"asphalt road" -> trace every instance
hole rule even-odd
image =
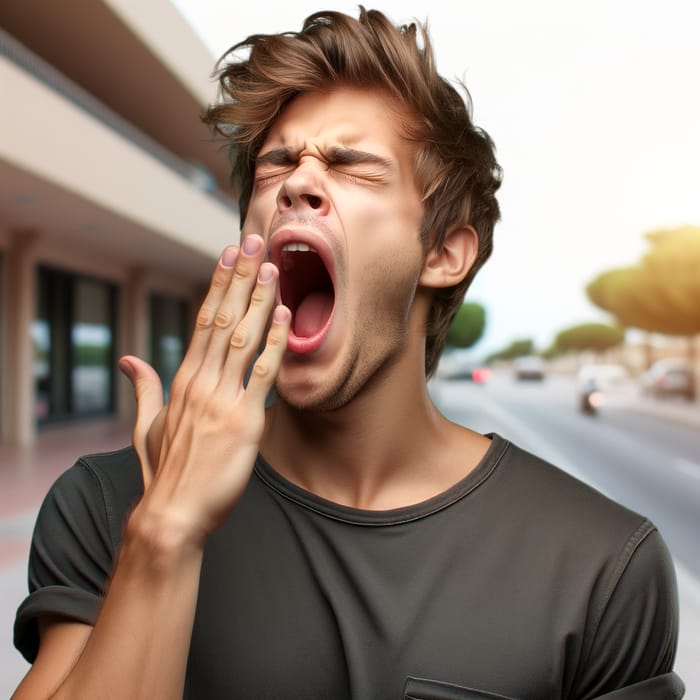
[[[681,610],[681,637],[676,667],[686,683],[686,700],[700,700],[700,672],[696,661],[700,656],[700,438],[700,423],[676,420],[663,412],[640,411],[641,400],[635,386],[622,387],[609,394],[605,404],[596,416],[586,416],[578,410],[574,379],[566,377],[548,377],[543,381],[517,381],[509,373],[498,374],[486,385],[463,380],[436,380],[431,383],[431,392],[436,403],[451,420],[483,433],[496,432],[569,472],[621,503],[647,516],[656,524],[671,550],[678,574]],[[674,408],[684,410],[680,402]]]

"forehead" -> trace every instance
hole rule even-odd
[[[321,147],[332,145],[372,147],[374,151],[386,155],[399,156],[409,151],[409,143],[402,135],[402,125],[408,117],[403,109],[392,99],[378,90],[344,87],[322,92],[304,93],[294,98],[284,109],[267,134],[261,153],[270,147],[285,146],[293,148],[302,148],[308,143]]]

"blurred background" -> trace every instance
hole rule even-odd
[[[501,433],[654,520],[670,546],[677,568],[681,598],[681,638],[677,667],[688,687],[686,698],[700,700],[700,546],[700,405],[696,394],[700,357],[700,96],[695,84],[700,71],[699,12],[694,3],[634,1],[449,3],[383,0],[372,5],[398,22],[427,19],[442,75],[466,82],[474,102],[474,121],[492,135],[505,174],[493,257],[477,277],[452,328],[447,351],[430,385],[435,402],[454,420],[481,431]],[[3,0],[0,7],[0,584],[0,695],[9,695],[27,666],[10,644],[13,613],[25,594],[27,547],[36,510],[49,484],[82,453],[118,447],[128,441],[134,405],[128,383],[117,375],[116,358],[127,352],[150,359],[167,387],[185,350],[193,316],[221,248],[239,239],[239,216],[224,154],[197,117],[217,95],[212,73],[216,58],[247,34],[299,29],[306,14],[325,8],[357,13],[353,3],[270,2],[246,5],[220,0],[64,0],[60,4],[26,0]]]

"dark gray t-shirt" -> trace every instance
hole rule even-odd
[[[678,612],[673,566],[665,544],[652,523],[495,434],[492,443],[482,462],[452,489],[419,504],[388,511],[366,511],[333,504],[289,483],[259,457],[244,496],[223,526],[211,536],[206,546],[186,679],[185,698],[402,700],[408,678],[420,678],[421,698],[460,697],[459,686],[521,699],[588,698],[670,671],[676,651]],[[123,523],[142,490],[139,462],[131,448],[82,458],[56,481],[42,506],[33,538],[29,567],[30,594],[20,606],[15,623],[15,644],[30,662],[38,651],[37,617],[54,612],[94,624],[120,541]],[[456,686],[456,695],[440,694]]]

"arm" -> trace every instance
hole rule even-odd
[[[259,236],[248,237],[259,245],[249,253],[228,249],[216,267],[209,292],[200,311],[190,347],[175,378],[168,407],[162,411],[162,390],[154,370],[137,358],[121,358],[120,367],[134,384],[138,408],[133,440],[142,468],[145,493],[129,519],[109,587],[94,627],[43,619],[39,656],[14,697],[166,698],[181,697],[197,596],[203,549],[207,538],[230,513],[247,484],[264,426],[264,403],[279,368],[286,345],[290,314],[283,306],[273,310],[278,270],[269,263],[262,263],[264,247]],[[262,338],[271,314],[272,320],[265,349],[256,362],[247,388],[243,386],[244,374]],[[161,419],[160,439],[148,452],[147,434],[157,414]]]

